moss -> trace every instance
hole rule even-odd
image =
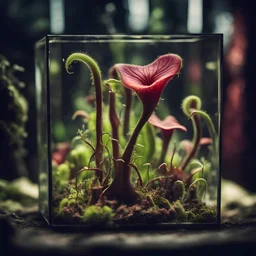
[[[95,178],[93,177],[91,177],[83,181],[84,189],[84,190],[88,192],[90,189],[91,185],[93,182]]]
[[[191,211],[187,211],[186,214],[187,212],[187,219],[188,221],[192,221],[192,222],[196,219],[196,215]]]
[[[67,206],[69,202],[68,198],[64,198],[64,200],[63,198],[59,204],[59,209],[61,210],[66,206]]]
[[[75,214],[82,210],[83,209],[88,205],[89,198],[89,194],[84,191],[86,190],[82,189],[79,189],[78,192],[73,188],[71,184],[68,184],[66,188],[62,191],[64,193],[60,194],[57,194],[55,197],[54,204],[55,214],[61,216],[66,216],[66,215],[70,217],[71,214]]]
[[[146,188],[144,187],[141,187],[137,188],[136,192],[137,192],[142,200],[145,200],[148,194],[148,192]]]
[[[204,222],[216,222],[216,210],[210,207],[207,208],[206,207],[202,213],[201,212],[201,217]]]
[[[74,206],[76,203],[77,202],[76,199],[72,199],[70,200],[69,201],[69,206]]]
[[[85,203],[85,199],[88,197],[85,197],[83,192],[85,191],[83,190],[76,191],[76,190],[72,188],[71,187],[70,192],[68,197],[69,201],[74,200],[74,199],[77,200],[78,204],[82,205],[83,204]]]
[[[187,208],[188,219],[189,221],[197,223],[212,223],[216,222],[217,215],[216,208],[211,206],[208,206],[204,203],[199,203],[195,201],[185,205],[186,210]]]
[[[83,216],[84,221],[89,223],[92,224],[107,224],[112,222],[113,220],[114,215],[113,211],[110,207],[106,206],[100,207],[93,205],[94,206],[90,206],[85,209]]]
[[[171,208],[171,204],[170,203],[166,198],[156,195],[153,197],[153,198],[156,205],[160,208],[170,209]]]
[[[172,208],[175,210],[175,214],[177,219],[182,221],[186,221],[188,216],[187,215],[187,214],[183,206],[179,200],[178,200],[173,204]]]

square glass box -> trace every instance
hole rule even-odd
[[[89,36],[49,35],[35,43],[35,56],[38,148],[40,203],[40,212],[51,226],[62,226],[147,227],[168,227],[217,226],[220,222],[220,160],[222,55],[223,39],[222,34],[204,34],[188,35],[140,36]],[[180,129],[174,131],[169,142],[160,125],[176,125],[160,122],[146,122],[138,136],[135,145],[131,145],[132,151],[129,164],[122,159],[142,112],[143,106],[136,93],[123,86],[125,77],[119,70],[109,77],[111,67],[117,63],[140,65],[148,65],[162,55],[170,57],[169,53],[180,55],[182,62],[182,67],[175,77],[168,82],[163,91],[154,112],[162,120],[171,115],[178,119]],[[74,61],[67,71],[64,64],[72,53],[80,53],[72,56],[76,59],[87,54],[97,62],[101,70],[103,103],[102,110],[102,136],[97,135],[96,109],[97,97],[90,68],[82,63]],[[114,106],[118,122],[118,141],[113,133],[115,126],[109,121],[109,117],[114,116],[113,107],[109,108],[111,101]],[[96,163],[97,140],[100,140],[103,150],[102,161]],[[157,61],[156,73],[158,68],[168,69],[161,61]],[[144,109],[151,104],[152,100],[144,100]],[[119,150],[118,155],[113,151],[115,142]],[[136,200],[132,200],[128,193],[136,195]],[[183,113],[183,107],[189,111],[187,115]],[[115,101],[110,100],[111,96],[115,95]],[[144,77],[151,74],[141,72]],[[132,73],[133,79],[139,73]],[[110,189],[112,183],[117,187]],[[120,176],[116,181],[114,176]],[[163,152],[164,146],[168,150]],[[125,175],[128,169],[129,175]]]

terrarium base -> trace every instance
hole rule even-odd
[[[122,226],[126,226],[140,224],[190,224],[217,224],[217,217],[216,207],[208,206],[204,203],[194,202],[187,203],[182,205],[180,201],[176,201],[171,208],[168,209],[155,206],[151,207],[148,203],[136,204],[132,206],[122,205],[118,205],[116,201],[104,201],[95,205],[96,208],[102,209],[102,207],[107,206],[113,210],[113,217],[110,218],[98,215],[90,218],[90,221],[85,221],[82,215],[81,215],[84,210],[79,205],[66,206],[63,210],[61,214],[55,214],[53,218],[53,225],[86,225],[90,226],[105,225],[110,227],[118,225]],[[55,213],[58,212],[56,208]]]

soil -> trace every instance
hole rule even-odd
[[[130,206],[124,205],[120,205],[115,201],[100,201],[95,205],[98,207],[109,206],[113,210],[114,216],[111,220],[107,219],[105,223],[99,222],[98,225],[106,224],[123,225],[146,224],[157,224],[180,223],[217,223],[217,218],[216,207],[208,206],[204,203],[201,203],[197,201],[193,201],[182,205],[179,200],[173,203],[171,208],[160,208],[156,206],[151,206],[146,199],[139,204],[137,204]],[[62,225],[71,224],[89,224],[97,225],[97,223],[85,223],[82,217],[83,215],[84,208],[78,204],[73,205],[64,207],[62,214],[58,214],[57,207],[55,210],[54,223]],[[61,198],[57,198],[52,205],[58,206]]]
[[[87,190],[83,190],[82,185],[79,183],[77,190],[72,189],[77,196],[72,196],[70,192],[74,184],[71,184],[65,189],[59,193],[54,193],[53,208],[53,223],[63,225],[71,224],[99,225],[106,224],[123,225],[146,224],[162,224],[175,223],[179,224],[184,223],[206,223],[217,224],[217,211],[216,207],[209,206],[197,199],[196,191],[192,189],[184,196],[182,189],[175,188],[176,176],[167,175],[160,182],[161,185],[154,188],[139,187],[136,191],[140,196],[140,202],[134,205],[123,205],[114,200],[109,201],[104,198],[102,199],[92,200],[92,196],[89,195]],[[90,221],[86,220],[83,217],[84,212],[90,204],[100,208],[107,206],[111,208],[114,216],[106,218],[99,218],[91,216]],[[64,207],[60,207],[61,201],[66,198],[66,202]],[[182,196],[185,199],[181,200]]]

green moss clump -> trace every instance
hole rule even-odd
[[[63,210],[64,207],[67,206],[69,201],[68,198],[64,198],[64,200],[63,198],[59,204],[59,211]]]
[[[197,223],[212,223],[216,222],[216,217],[217,215],[216,208],[211,206],[208,206],[204,203],[197,203],[193,202],[195,203],[189,203],[185,205],[186,210],[187,208],[188,217],[188,221],[189,221]]]
[[[153,199],[156,205],[160,208],[170,209],[171,208],[171,204],[170,203],[166,198],[156,195],[153,197]]]
[[[100,207],[93,205],[94,206],[90,206],[85,209],[83,216],[84,221],[89,223],[92,224],[107,224],[112,223],[114,215],[113,211],[110,207],[106,206]]]
[[[71,199],[70,201],[69,199],[69,204],[70,206],[74,206],[76,203],[77,202],[76,199]]]
[[[139,195],[141,199],[141,200],[145,200],[148,194],[149,194],[146,188],[144,187],[139,187],[136,191]]]
[[[70,189],[70,193],[68,197],[68,198],[70,201],[73,200],[77,200],[77,202],[81,205],[85,203],[86,196],[85,198],[83,191],[84,193],[84,190],[76,191],[76,190],[72,188]]]
[[[183,206],[179,200],[178,200],[173,204],[172,208],[174,209],[175,213],[176,216],[175,216],[178,220],[185,221],[187,220],[187,216],[188,217],[186,212]]]

